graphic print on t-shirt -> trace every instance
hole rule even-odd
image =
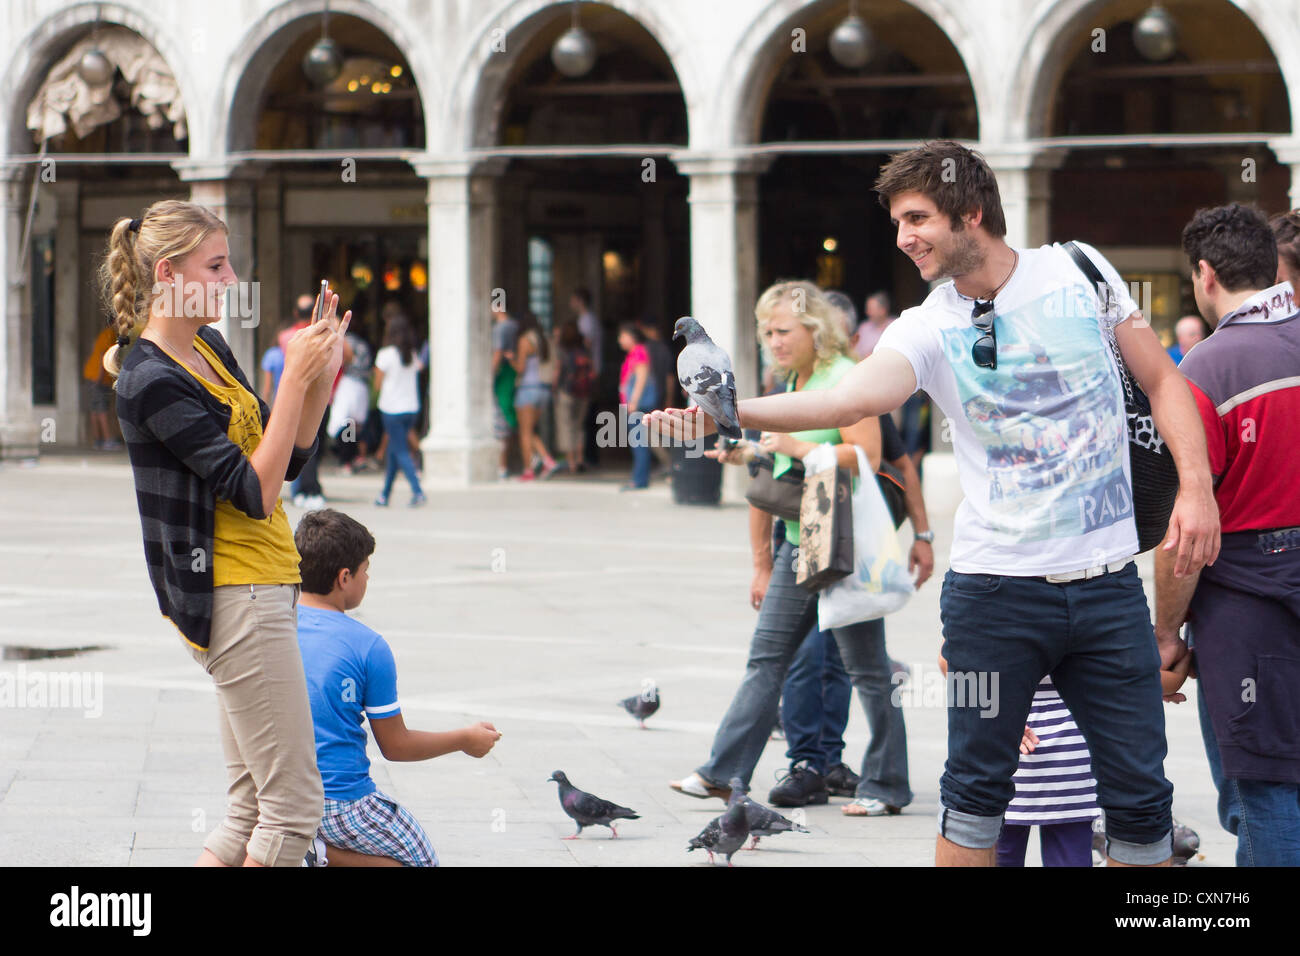
[[[987,457],[988,513],[993,530],[1024,542],[1077,536],[1104,528],[1131,517],[1131,495],[1123,467],[1123,410],[1110,359],[1095,312],[1067,299],[1068,308],[1061,308],[1061,289],[996,316],[997,370],[975,366],[970,350],[979,332],[972,326],[939,329],[945,353],[954,374],[962,410]]]

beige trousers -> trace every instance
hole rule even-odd
[[[219,729],[230,782],[225,818],[206,840],[204,846],[228,866],[242,865],[245,855],[266,866],[300,866],[323,812],[323,788],[316,762],[312,717],[297,637],[296,609],[299,586],[287,585],[230,585],[215,588],[209,648],[206,652],[185,643],[191,654],[213,678],[217,692]]]

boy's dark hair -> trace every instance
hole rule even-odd
[[[906,192],[919,192],[935,203],[939,211],[949,216],[954,232],[964,228],[960,217],[978,209],[982,211],[981,225],[992,237],[1005,237],[1006,223],[995,175],[980,154],[953,141],[939,140],[893,156],[881,169],[874,187],[884,208],[888,213],[893,197]]]
[[[1279,260],[1284,261],[1292,274],[1300,273],[1300,210],[1293,210],[1289,212],[1276,215],[1268,221],[1276,241]]]
[[[1189,259],[1192,269],[1199,274],[1199,261],[1205,260],[1214,268],[1219,282],[1227,292],[1234,292],[1246,289],[1263,289],[1274,285],[1277,271],[1277,245],[1273,232],[1263,214],[1256,209],[1236,203],[1198,210],[1182,232],[1182,247]]]
[[[307,511],[300,519],[293,539],[300,555],[301,589],[308,593],[325,595],[331,592],[340,571],[346,569],[354,573],[374,551],[375,539],[365,527],[349,516],[333,509]]]

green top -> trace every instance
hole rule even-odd
[[[828,364],[816,369],[799,391],[827,389],[834,386],[856,365],[855,361],[842,355]],[[838,428],[808,430],[791,433],[795,439],[819,444],[824,443],[838,444],[843,442]],[[793,461],[789,456],[775,453],[773,475],[778,478],[792,467]],[[784,520],[787,540],[797,547],[800,539],[799,521]],[[793,379],[787,387],[787,391],[793,390]]]

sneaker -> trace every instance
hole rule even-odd
[[[769,793],[769,802],[774,806],[786,808],[825,804],[829,803],[829,797],[823,777],[803,762],[790,768]]]
[[[506,481],[509,477],[509,473],[508,469],[499,469],[497,475],[498,481]]]
[[[294,495],[292,499],[293,505],[298,508],[303,508],[307,499],[304,494],[299,493]]]
[[[531,482],[537,477],[531,468],[526,470],[519,476],[518,480],[522,482]]]
[[[310,867],[324,867],[328,865],[326,854],[327,845],[323,839],[316,835],[310,844],[305,857],[301,866]]]
[[[875,816],[898,815],[903,811],[900,807],[889,805],[875,798],[857,798],[842,808],[842,814],[849,816]]]
[[[845,763],[840,763],[826,774],[824,779],[827,790],[831,796],[854,797],[860,778]]]
[[[374,504],[377,507],[387,507],[389,503],[388,497],[384,495],[380,495],[375,499]]]
[[[547,480],[560,468],[559,464],[553,459],[545,463],[545,465],[539,476],[540,480]]]
[[[414,508],[422,506],[427,502],[427,498],[422,492],[412,497],[410,503],[410,507]]]
[[[321,495],[311,495],[306,498],[304,505],[305,510],[323,510],[327,505],[326,499]]]

